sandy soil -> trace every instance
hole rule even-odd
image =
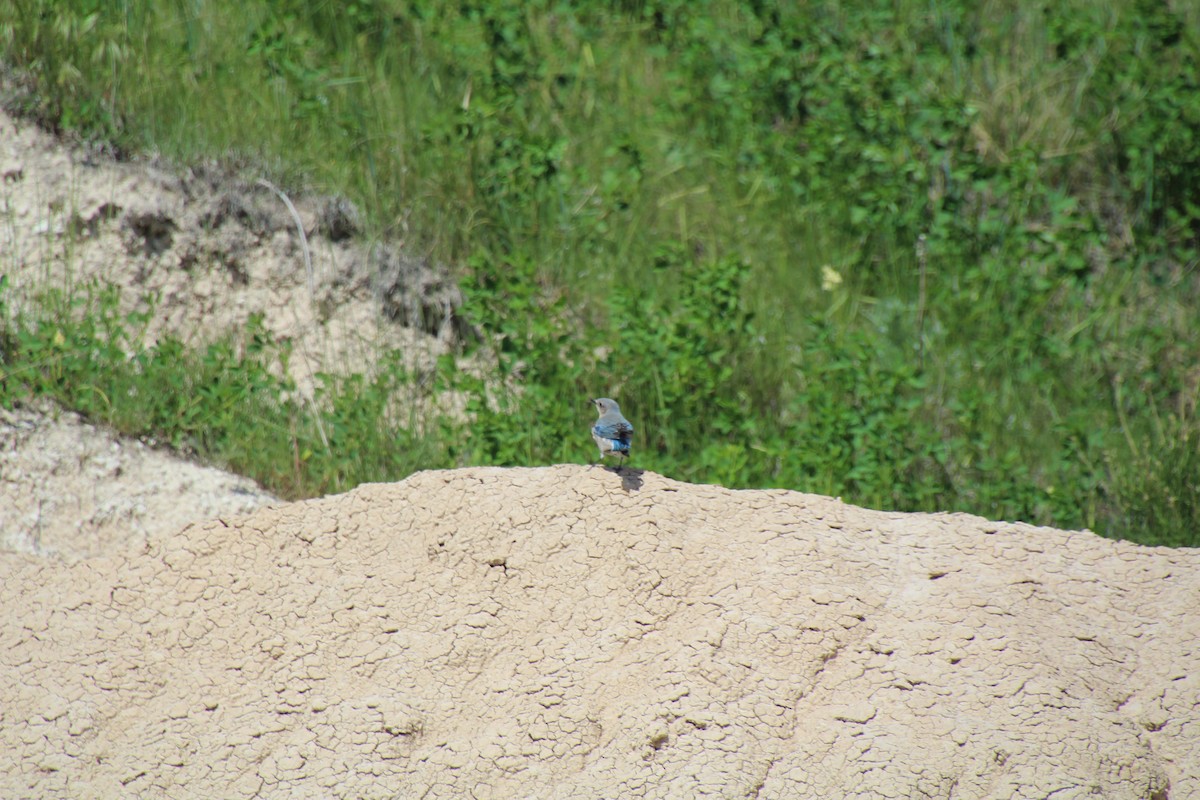
[[[0,549],[72,560],[138,549],[150,541],[173,534],[190,523],[249,512],[278,501],[249,479],[189,462],[168,451],[111,433],[47,404],[37,408],[0,409]]]

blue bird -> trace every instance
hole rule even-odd
[[[591,401],[596,407],[600,416],[591,430],[593,438],[599,448],[601,459],[610,455],[623,460],[629,456],[631,440],[634,429],[630,422],[622,415],[617,402],[609,398],[598,398]]]

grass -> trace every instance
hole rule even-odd
[[[521,384],[520,398],[484,398],[484,386],[447,368],[438,380],[474,397],[472,432],[444,420],[403,459],[316,469],[309,483],[293,454],[290,471],[264,462],[285,457],[264,449],[244,471],[291,474],[289,494],[316,492],[425,465],[575,461],[579,411],[561,398],[612,393],[637,416],[641,464],[690,479],[829,492],[856,502],[900,509],[948,508],[1175,544],[1200,544],[1194,444],[1197,435],[1200,196],[1189,177],[1200,167],[1200,47],[1194,10],[1141,0],[1033,6],[952,1],[784,4],[739,2],[537,3],[317,3],[209,0],[176,5],[20,0],[0,13],[0,43],[34,86],[24,109],[53,125],[189,162],[216,156],[249,164],[285,187],[346,195],[364,209],[373,237],[395,237],[459,269],[475,319],[500,342],[496,367]],[[340,429],[358,448],[379,420],[360,413]],[[915,250],[920,235],[926,243],[924,275]]]

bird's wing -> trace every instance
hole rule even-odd
[[[633,433],[633,427],[627,420],[621,419],[611,420],[601,418],[592,429],[594,433],[602,438],[613,439],[626,442]]]

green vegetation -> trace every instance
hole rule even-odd
[[[404,430],[386,417],[386,393],[410,379],[395,367],[383,383],[329,378],[316,409],[292,406],[261,360],[287,354],[251,330],[252,347],[138,355],[148,363],[186,359],[211,393],[191,407],[122,412],[127,425],[203,451],[293,496],[401,476],[414,467],[476,463],[531,464],[589,459],[587,396],[616,395],[639,429],[634,463],[684,479],[827,492],[864,505],[911,510],[950,509],[1096,531],[1152,543],[1200,545],[1200,334],[1200,10],[1164,0],[1008,4],[959,0],[780,3],[767,0],[556,2],[213,0],[160,4],[87,0],[16,0],[0,10],[0,47],[32,83],[25,111],[129,150],[151,147],[184,162],[214,155],[255,165],[277,182],[347,195],[367,212],[373,236],[398,235],[460,269],[471,318],[490,335],[506,395],[446,364],[429,389],[467,392],[472,428],[445,418]],[[68,333],[65,313],[48,304],[46,319],[6,333],[7,398],[47,391],[88,412],[114,417],[113,396],[87,398],[111,370],[124,397],[182,376],[121,366],[103,322]],[[279,446],[233,446],[245,428],[275,431]]]
[[[201,350],[188,350],[177,338],[163,337],[154,347],[144,347],[142,333],[154,310],[120,315],[115,290],[90,285],[70,298],[50,291],[42,299],[42,317],[31,324],[9,326],[0,339],[0,350],[5,366],[0,396],[6,405],[44,396],[118,429],[150,437],[255,478],[283,496],[298,497],[348,490],[359,483],[407,473],[446,458],[438,442],[415,433],[420,428],[410,419],[395,420],[390,401],[399,387],[411,383],[396,354],[384,355],[377,377],[319,375],[314,403],[302,403],[291,380],[282,377],[289,353],[287,346],[271,341],[255,319],[237,341],[220,341]]]

